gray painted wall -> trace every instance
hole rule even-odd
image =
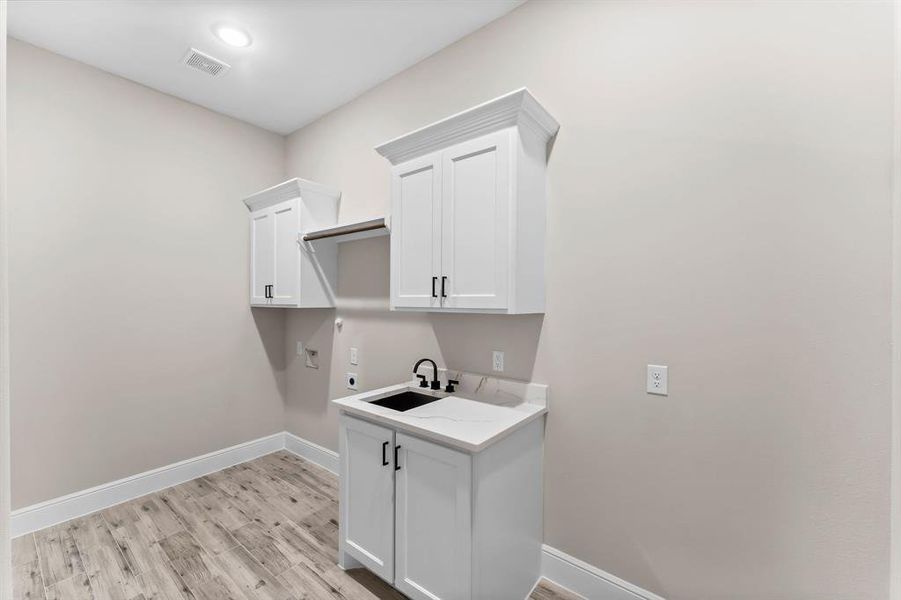
[[[388,255],[385,238],[346,244],[341,255],[340,307],[335,311],[293,311],[288,318],[288,429],[298,435],[336,449],[336,416],[326,399],[342,395],[349,346],[361,348],[360,380],[368,389],[407,377],[414,358],[429,355],[452,367],[485,372],[493,349],[505,350],[508,375],[550,383],[552,396],[546,447],[546,543],[671,599],[886,599],[889,574],[890,320],[893,11],[889,2],[531,2],[288,137],[288,173],[320,180],[343,190],[342,221],[383,213],[388,208],[389,165],[372,150],[378,143],[521,86],[527,86],[563,125],[549,162],[548,313],[543,317],[408,315],[386,312]],[[663,398],[644,393],[646,364],[670,365],[670,396]],[[313,341],[330,361],[330,368],[311,371],[292,358],[296,341]],[[337,314],[346,324],[339,334],[331,323]]]
[[[248,213],[240,198],[284,178],[284,138],[15,40],[9,40],[9,150],[13,509],[25,506],[283,430],[283,313],[248,309]]]

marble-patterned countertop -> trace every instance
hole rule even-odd
[[[399,384],[333,400],[342,412],[359,417],[472,453],[478,452],[512,432],[547,413],[547,385],[515,381],[449,371],[449,375],[460,382],[458,390],[450,394],[422,388],[414,381]],[[437,396],[439,400],[402,412],[371,404],[372,402],[407,390]]]

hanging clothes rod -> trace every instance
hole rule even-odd
[[[302,239],[305,241],[314,241],[329,238],[352,236],[356,234],[367,232],[374,232],[378,230],[383,230],[385,231],[372,234],[372,236],[381,235],[388,235],[387,226],[385,217],[377,218],[355,223],[334,226],[314,231],[310,231],[303,235]],[[354,239],[361,239],[357,237]]]

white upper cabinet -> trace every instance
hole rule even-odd
[[[392,299],[397,298],[404,307],[430,308],[439,306],[437,295],[438,273],[441,267],[441,233],[439,155],[431,154],[400,165],[392,173],[392,201],[391,268],[390,272]]]
[[[250,302],[252,306],[281,307],[334,307],[337,273],[337,247],[333,240],[306,242],[301,239],[304,231],[322,228],[336,223],[341,192],[303,179],[293,179],[248,197],[244,201],[250,211]]]
[[[251,253],[251,305],[263,305],[268,303],[270,286],[274,279],[275,263],[273,259],[275,251],[275,242],[274,220],[272,212],[268,210],[260,210],[251,213],[250,221],[251,227],[250,233]]]
[[[442,154],[443,191],[442,196],[442,300],[444,308],[508,310],[509,251],[511,192],[509,151],[511,132],[506,130],[453,146]]]
[[[392,162],[391,309],[513,314],[543,312],[545,299],[544,255],[545,249],[547,145],[560,126],[526,89],[521,89],[378,146],[377,151]]]

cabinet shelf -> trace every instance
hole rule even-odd
[[[339,243],[381,236],[389,235],[389,226],[387,217],[379,217],[357,222],[334,225],[319,229],[307,231],[303,234],[303,241],[309,242],[326,239],[330,239]]]

